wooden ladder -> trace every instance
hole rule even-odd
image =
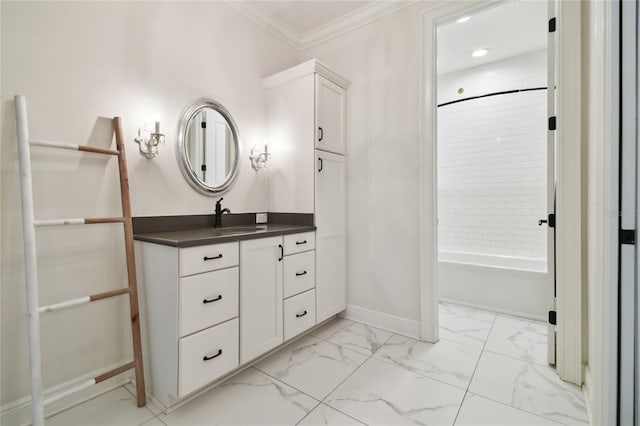
[[[44,406],[81,390],[87,388],[133,368],[135,372],[138,407],[144,407],[146,403],[136,277],[131,210],[125,151],[121,120],[118,116],[113,119],[117,150],[107,149],[82,145],[66,144],[37,140],[29,140],[26,101],[24,96],[14,96],[15,103],[23,220],[25,271],[27,299],[32,416],[33,426],[44,426]],[[129,294],[134,360],[48,397],[44,399],[41,366],[40,314],[68,308],[126,294]],[[86,296],[46,306],[39,306],[35,227],[92,224],[121,222],[124,226],[124,234],[128,279],[128,287]],[[46,220],[34,220],[30,145],[88,152],[117,156],[119,169],[122,209],[123,217],[81,218]]]

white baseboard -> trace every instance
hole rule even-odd
[[[439,302],[453,304],[477,309],[489,311],[521,318],[529,319],[543,322],[547,323],[547,318],[531,314],[524,314],[521,312],[487,306],[479,304],[466,302],[448,298],[440,297]]]
[[[346,309],[339,315],[344,318],[360,322],[402,335],[418,339],[420,339],[420,322],[417,320],[413,320],[360,307],[352,305],[348,305]]]
[[[101,395],[125,384],[131,381],[131,371],[126,371],[110,379],[92,386],[62,399],[52,403],[46,407],[45,416],[49,417]],[[12,402],[6,403],[0,407],[0,424],[15,425],[26,425],[31,424],[31,396],[30,395]],[[49,396],[63,390],[95,377],[104,372],[117,367],[129,361],[126,361],[113,364],[107,367],[70,380],[66,382],[49,388],[44,390],[45,397]]]

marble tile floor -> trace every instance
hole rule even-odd
[[[137,409],[131,385],[119,388],[48,419],[47,425],[179,426],[186,425],[424,425],[588,425],[583,393],[579,388],[561,381],[546,363],[546,324],[449,304],[440,304],[440,341],[435,344],[423,342],[353,321],[338,318],[167,415],[152,406]]]

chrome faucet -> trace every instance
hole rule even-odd
[[[226,208],[222,209],[222,207],[221,203],[223,199],[224,198],[220,198],[216,203],[215,207],[214,224],[214,228],[217,228],[222,226],[222,215],[225,213],[231,213],[230,209]]]

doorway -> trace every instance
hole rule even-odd
[[[431,296],[440,301],[536,321],[533,328],[543,330],[535,337],[536,357],[547,359],[546,318],[551,309],[549,288],[554,282],[548,260],[553,258],[553,238],[547,245],[549,212],[547,200],[549,192],[553,193],[553,176],[547,181],[549,156],[553,165],[553,142],[547,150],[547,83],[548,5],[541,2],[507,2],[481,5],[474,10],[458,11],[432,21],[434,32],[427,39],[437,53],[437,65],[431,70],[433,86],[425,88],[433,106],[434,149],[430,159],[434,165],[434,202],[433,259],[431,266],[434,280]],[[438,331],[423,332],[423,338],[436,340]],[[452,310],[446,308],[441,320],[446,321]]]

